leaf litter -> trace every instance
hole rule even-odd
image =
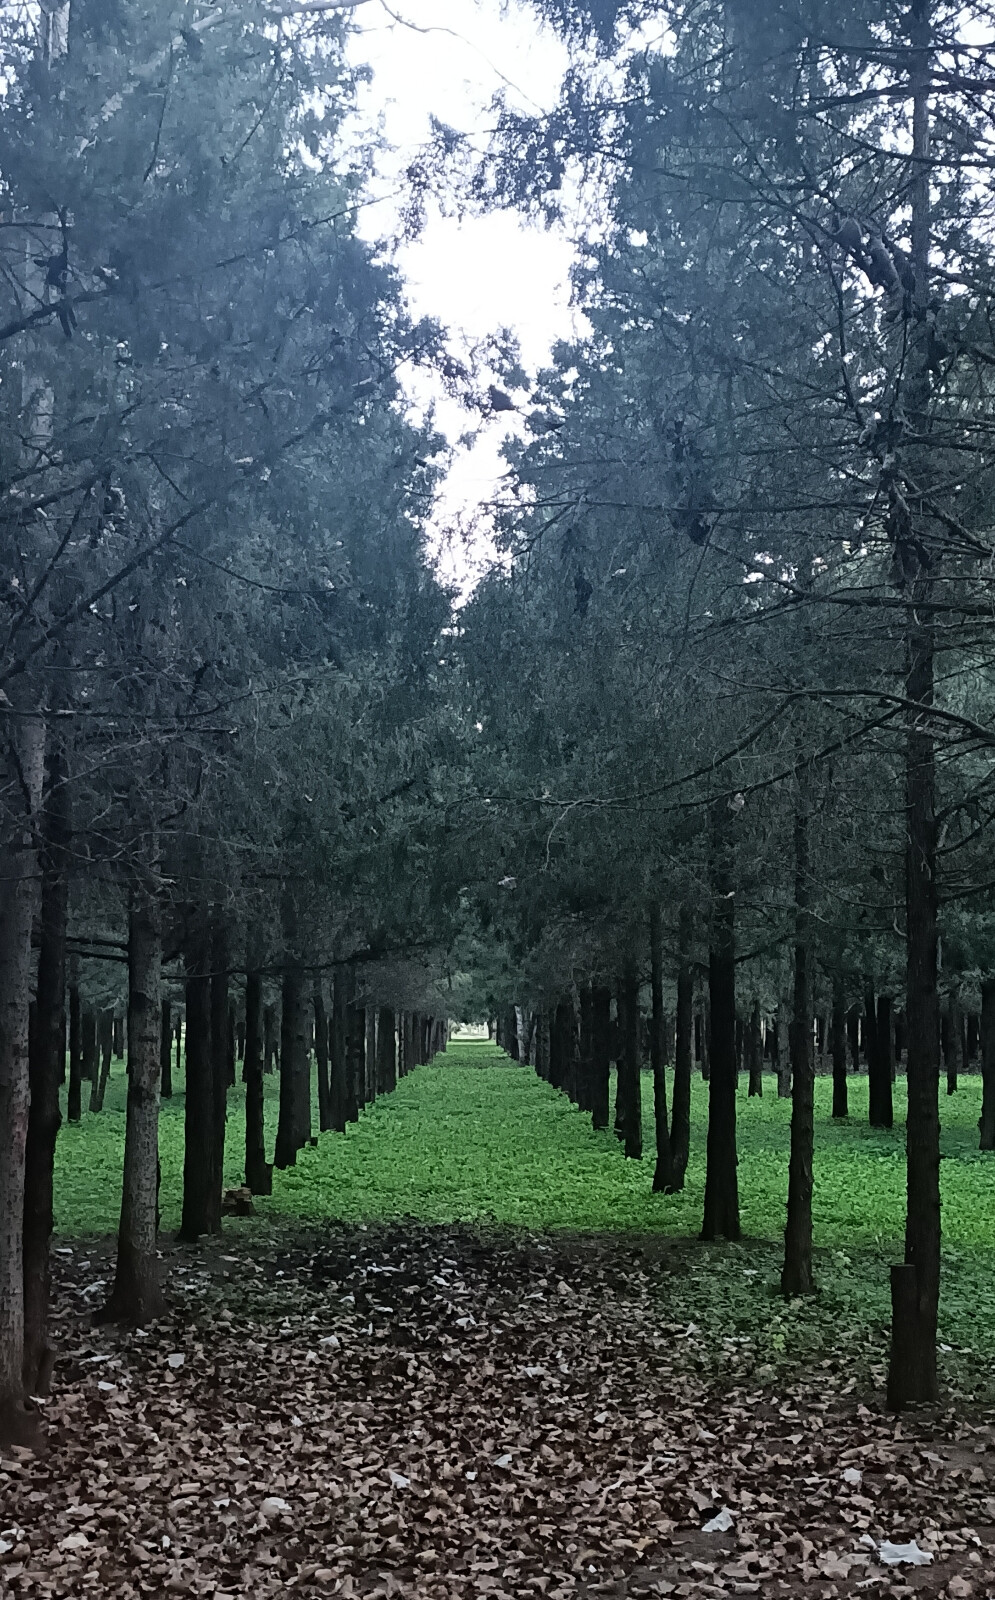
[[[721,1258],[680,1242],[502,1232],[415,1224],[225,1237],[226,1255],[166,1247],[173,1310],[145,1335],[90,1325],[86,1273],[62,1256],[56,1264],[62,1354],[45,1416],[51,1448],[42,1459],[18,1453],[0,1463],[0,1596],[29,1597],[200,1595],[233,1600],[290,1594],[453,1600],[590,1596],[939,1597],[980,1600],[995,1596],[995,1418],[951,1409],[898,1421],[881,1410],[870,1387],[857,1387],[843,1329],[829,1352],[772,1370],[762,1335],[729,1335],[708,1318],[708,1293],[721,1288]],[[113,1360],[116,1385],[97,1387],[92,1375]]]

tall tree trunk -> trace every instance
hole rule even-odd
[[[365,1009],[366,1026],[364,1087],[363,1104],[372,1104],[377,1095],[376,1075],[377,1045],[376,1036],[376,1009],[368,1005]],[[432,1033],[432,1041],[429,1051],[430,1056],[435,1054],[435,1029],[433,1024]]]
[[[328,1037],[328,1016],[325,1004],[323,978],[319,968],[313,973],[312,998],[314,1025],[314,1042],[318,1095],[319,1133],[327,1131],[332,1127],[331,1116]]]
[[[605,984],[596,982],[590,988],[590,1105],[593,1129],[608,1128],[610,1112],[610,1021],[611,993]],[[540,1034],[542,1030],[542,1019],[540,1019]]]
[[[365,1071],[366,1024],[364,1007],[351,998],[346,1007],[346,1121],[358,1122],[360,1109],[359,1094]],[[416,1048],[419,1052],[419,1063],[421,1058],[421,1017],[418,1021]],[[350,988],[355,992],[354,980]]]
[[[124,1060],[125,1041],[124,1018],[115,1014],[113,1021],[113,1055],[115,1060]]]
[[[762,1021],[759,999],[754,998],[747,1027],[749,1070],[748,1096],[763,1097],[763,1054]]]
[[[245,1047],[243,1071],[245,1086],[245,1183],[253,1195],[269,1195],[272,1191],[272,1169],[266,1160],[264,1118],[264,1068],[265,1034],[263,1018],[262,975],[260,968],[260,943],[256,930],[250,929],[247,944],[247,965],[245,1003]]]
[[[955,992],[951,991],[948,1002],[941,1015],[941,1052],[946,1071],[947,1094],[952,1095],[958,1091],[958,1071],[960,1020],[958,999]]]
[[[264,1074],[271,1074],[278,1063],[277,1025],[276,1010],[275,1004],[267,1004],[264,1008]]]
[[[579,987],[579,1033],[578,1074],[579,1108],[593,1114],[594,1104],[593,1029],[593,1009],[592,988],[588,982]]]
[[[160,1099],[168,1099],[172,1097],[172,1057],[173,1019],[171,1007],[168,997],[162,1000],[160,1032]]]
[[[26,716],[10,734],[13,756],[8,805],[13,813],[10,836],[0,847],[0,1444],[32,1442],[37,1426],[23,1405],[24,1327],[23,1239],[25,1167],[30,1095],[29,1054],[29,1012],[32,969],[32,934],[38,883],[36,842],[44,774],[44,726],[41,720]]]
[[[652,1188],[657,1194],[674,1192],[674,1168],[668,1116],[666,1081],[667,1042],[666,1037],[667,1020],[664,1010],[663,985],[663,943],[662,914],[655,900],[650,910],[651,1003],[650,1057],[653,1077],[656,1159]]]
[[[80,995],[80,964],[74,954],[69,956],[69,1090],[66,1095],[66,1122],[78,1122],[83,1113],[82,1098],[83,1072],[83,1001]]]
[[[279,1170],[295,1165],[297,1152],[308,1143],[310,1136],[310,1076],[306,1034],[307,1022],[303,970],[295,963],[284,970],[282,986],[282,1004],[280,1098],[274,1164]]]
[[[159,1316],[164,1308],[157,1253],[158,1215],[158,1132],[161,1031],[161,947],[160,914],[156,884],[151,874],[136,875],[130,895],[128,955],[128,1077],[123,1182],[115,1278],[105,1313],[106,1318],[141,1325]]]
[[[812,1265],[812,1211],[814,1131],[814,1081],[810,913],[809,824],[806,774],[801,770],[797,780],[794,820],[795,916],[794,980],[792,1016],[789,1036],[792,1074],[792,1099],[787,1216],[781,1286],[786,1297],[812,1293],[815,1288]]]
[[[229,950],[227,925],[222,908],[216,908],[212,919],[210,997],[210,1041],[213,1112],[209,1202],[210,1232],[221,1232],[228,1085],[231,1065],[229,1042]]]
[[[97,1043],[99,1058],[100,1086],[100,1101],[102,1106],[111,1071],[113,1048],[113,1010],[105,1009],[98,1014]]]
[[[845,1119],[848,1115],[847,1042],[847,1012],[842,978],[837,973],[833,981],[833,996],[831,1020],[831,1040],[833,1080],[832,1117],[836,1119]]]
[[[211,1067],[210,947],[206,911],[198,906],[194,915],[186,949],[185,1023],[185,1096],[183,1194],[180,1239],[192,1243],[213,1227],[211,1203],[215,1105]]]
[[[377,1075],[379,1092],[386,1094],[394,1092],[397,1082],[396,1035],[396,1018],[393,1010],[388,1007],[381,1007],[379,1011],[377,1033]]]
[[[329,1033],[330,1082],[330,1114],[332,1131],[344,1132],[346,1127],[348,1094],[346,1058],[346,999],[345,978],[341,968],[334,976],[332,994],[332,1012]]]
[[[111,1065],[111,1040],[105,1052],[103,1046],[105,1012],[98,1015],[90,1014],[93,1028],[92,1044],[94,1059],[94,1073],[91,1092],[90,1111],[102,1111]]]
[[[888,996],[879,995],[877,1001],[877,1013],[873,1039],[873,1056],[869,1071],[869,1092],[870,1122],[872,1126],[890,1129],[893,1125],[893,1052],[894,1048],[892,999]]]
[[[980,1151],[995,1151],[995,977],[987,977],[981,983],[981,1041],[983,1088],[982,1110],[979,1124],[980,1138]]]
[[[635,958],[630,953],[624,962],[619,990],[622,1031],[618,1069],[618,1100],[623,1109],[621,1134],[626,1158],[642,1159],[642,1128],[640,1071],[641,1063],[639,997],[639,979]]]
[[[788,1015],[786,1003],[778,1003],[774,1024],[776,1041],[775,1060],[775,1067],[777,1078],[777,1094],[779,1099],[791,1098],[791,1088],[790,1022],[786,1019]]]
[[[35,1023],[29,1046],[30,1103],[25,1162],[23,1252],[25,1336],[24,1387],[28,1395],[48,1395],[54,1355],[49,1343],[50,1241],[53,1225],[53,1179],[56,1144],[61,1121],[58,1086],[65,1070],[65,992],[69,849],[71,830],[70,790],[61,738],[52,734],[48,750],[42,823],[40,941],[38,956]]]
[[[939,1015],[938,1010],[937,848],[935,810],[936,775],[931,713],[934,700],[934,622],[931,606],[940,558],[903,550],[914,566],[906,614],[906,864],[907,1024],[908,1030],[907,1209],[904,1263],[892,1268],[892,1336],[888,1380],[888,1402],[894,1408],[938,1399],[936,1344],[940,1283]],[[930,376],[926,341],[926,315],[930,294],[930,158],[931,0],[912,0],[907,19],[913,112],[910,242],[915,282],[914,321],[910,322],[909,414],[925,418],[929,407]],[[930,513],[921,499],[909,508],[920,527]],[[913,468],[916,481],[929,480],[924,462]]]
[[[729,822],[721,811],[722,801],[712,804],[711,911],[709,966],[710,1063],[708,1125],[706,1147],[706,1176],[702,1238],[706,1241],[724,1237],[730,1240],[740,1239],[736,1130],[736,1092],[737,1088],[735,970],[735,919]]]
[[[92,1113],[98,1110],[98,1088],[99,1080],[97,1050],[97,1035],[96,1016],[88,1007],[83,1010],[81,1026],[81,1079],[90,1084],[90,1092],[88,1110]]]
[[[673,1187],[675,1192],[683,1190],[690,1149],[690,1116],[693,1038],[693,995],[694,985],[691,951],[693,925],[691,907],[683,903],[679,913],[678,931],[679,961],[677,979],[675,1058],[671,1136]]]

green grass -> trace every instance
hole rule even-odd
[[[257,1204],[262,1217],[294,1219],[463,1221],[536,1228],[695,1235],[701,1225],[708,1087],[695,1078],[692,1100],[692,1151],[684,1194],[668,1197],[651,1194],[653,1127],[651,1083],[643,1074],[645,1157],[642,1162],[626,1161],[612,1132],[593,1133],[589,1120],[527,1069],[513,1067],[489,1045],[463,1044],[403,1080],[396,1092],[367,1110],[345,1135],[327,1135],[300,1154],[296,1168],[274,1175],[274,1196]],[[851,1119],[835,1124],[830,1117],[831,1082],[820,1077],[816,1090],[815,1236],[824,1291],[819,1316],[855,1329],[887,1321],[886,1261],[900,1258],[904,1218],[904,1079],[895,1084],[896,1128],[889,1134],[868,1129],[866,1079],[850,1079]],[[944,1338],[956,1347],[949,1360],[995,1342],[995,1158],[977,1153],[980,1080],[968,1077],[955,1097],[942,1099],[945,1269]],[[739,1255],[712,1251],[706,1258],[723,1279],[725,1308],[756,1299],[755,1272],[772,1286],[785,1208],[790,1103],[776,1099],[774,1079],[766,1078],[763,1099],[747,1099],[743,1077],[738,1103],[741,1201],[744,1233],[756,1243]],[[120,1196],[125,1082],[117,1066],[103,1111],[60,1133],[56,1175],[56,1227],[63,1235],[107,1233],[116,1227]],[[163,1229],[178,1226],[182,1184],[183,1108],[182,1077],[161,1115]],[[241,1182],[244,1135],[243,1093],[240,1086],[229,1093],[225,1181]],[[767,1307],[774,1350],[824,1336],[817,1319],[799,1322]],[[266,1080],[268,1150],[275,1134],[277,1079]]]
[[[612,1132],[593,1133],[588,1119],[528,1070],[508,1066],[491,1046],[465,1043],[402,1081],[396,1092],[365,1111],[358,1125],[301,1153],[296,1168],[274,1175],[274,1196],[261,1209],[303,1217],[360,1220],[409,1216],[430,1221],[482,1220],[540,1228],[696,1232],[703,1198],[707,1086],[696,1077],[692,1095],[692,1150],[684,1194],[667,1198],[650,1193],[653,1133],[652,1090],[647,1074],[643,1075],[645,1159],[626,1163]],[[866,1079],[850,1079],[851,1119],[835,1124],[830,1117],[831,1083],[820,1077],[816,1086],[815,1234],[817,1244],[835,1248],[899,1244],[904,1224],[904,1079],[895,1084],[896,1127],[888,1134],[867,1127]],[[56,1220],[60,1232],[104,1233],[116,1226],[124,1131],[125,1079],[119,1065],[109,1085],[105,1110],[61,1131],[56,1176]],[[949,1248],[986,1251],[995,1246],[995,1160],[976,1151],[981,1081],[969,1077],[955,1096],[942,1101],[944,1233]],[[763,1098],[746,1098],[744,1077],[738,1105],[741,1204],[744,1232],[756,1238],[779,1238],[786,1195],[790,1101],[779,1101],[768,1078]],[[183,1076],[173,1099],[161,1105],[162,1225],[178,1226],[182,1182]],[[243,1090],[230,1091],[226,1152],[226,1182],[240,1183],[244,1133]],[[267,1135],[270,1154],[275,1134],[278,1082],[267,1078]]]

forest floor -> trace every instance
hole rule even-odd
[[[768,1351],[756,1337],[727,1329],[728,1280],[744,1273],[736,1252],[659,1239],[558,1235],[416,1224],[326,1225],[310,1237],[272,1227],[197,1251],[166,1247],[173,1296],[170,1317],[144,1335],[88,1326],[94,1276],[106,1274],[105,1246],[60,1256],[58,1292],[63,1351],[55,1393],[46,1407],[50,1454],[4,1460],[0,1469],[3,1596],[199,1595],[251,1600],[280,1594],[415,1597],[756,1596],[990,1596],[995,1594],[995,1414],[956,1406],[898,1422],[883,1412],[841,1328],[822,1353]],[[888,1567],[880,1556],[884,1540],[932,1555],[929,1565]],[[729,1530],[704,1531],[714,1517]]]
[[[617,1145],[524,1069],[503,1068],[480,1046],[416,1072],[344,1137],[327,1136],[277,1181],[273,1201],[201,1250],[162,1240],[170,1313],[155,1327],[136,1333],[91,1325],[111,1272],[120,1115],[116,1099],[61,1140],[56,1285],[58,1366],[45,1414],[49,1453],[0,1461],[0,1597],[197,1595],[242,1600],[281,1594],[405,1597],[774,1596],[823,1600],[901,1595],[995,1600],[995,1402],[992,1395],[991,1175],[968,1134],[977,1086],[969,1081],[945,1113],[944,1406],[895,1421],[881,1403],[887,1340],[887,1259],[899,1257],[903,1129],[872,1136],[857,1116],[841,1129],[828,1121],[821,1082],[816,1185],[819,1297],[785,1304],[777,1292],[787,1116],[783,1101],[740,1101],[745,1243],[700,1245],[700,1155],[696,1150],[685,1197],[651,1197],[649,1161],[625,1163]],[[164,1204],[170,1208],[181,1098],[164,1114]],[[922,1552],[924,1565],[888,1564],[889,1543]],[[238,1095],[232,1093],[232,1179],[238,1179]],[[700,1147],[704,1097],[695,1086],[695,1143]]]

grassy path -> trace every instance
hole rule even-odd
[[[694,1083],[692,1154],[684,1195],[666,1198],[650,1194],[653,1130],[651,1084],[643,1074],[646,1156],[642,1163],[625,1162],[612,1133],[593,1133],[588,1119],[526,1069],[513,1067],[489,1045],[462,1044],[402,1081],[396,1093],[368,1109],[344,1137],[329,1135],[300,1155],[296,1168],[275,1175],[273,1200],[260,1209],[311,1219],[367,1220],[412,1217],[427,1221],[487,1221],[531,1227],[695,1233],[700,1224],[708,1086]],[[904,1221],[904,1079],[896,1084],[896,1128],[889,1134],[872,1131],[866,1125],[866,1080],[851,1080],[851,1121],[835,1125],[829,1116],[831,1084],[823,1078],[817,1082],[816,1236],[818,1244],[839,1248],[898,1244]],[[104,1112],[63,1130],[59,1142],[56,1204],[57,1226],[63,1232],[108,1232],[117,1224],[124,1125],[124,1078],[118,1069]],[[995,1247],[995,1160],[976,1151],[981,1082],[972,1078],[944,1104],[944,1192],[946,1241],[954,1249],[987,1251]],[[770,1078],[763,1099],[746,1099],[744,1078],[739,1102],[740,1184],[744,1231],[753,1238],[780,1238],[786,1190],[789,1103],[777,1100]],[[179,1093],[161,1109],[162,1219],[166,1230],[178,1225],[182,1175],[183,1094]],[[245,1128],[241,1087],[230,1094],[226,1170],[229,1184],[240,1183]],[[275,1135],[277,1080],[267,1079],[269,1148]]]
[[[266,1221],[311,1223],[413,1220],[695,1238],[700,1228],[708,1086],[694,1082],[692,1152],[685,1193],[671,1197],[651,1194],[653,1128],[651,1083],[643,1076],[646,1159],[626,1163],[613,1133],[600,1133],[562,1096],[488,1046],[469,1044],[414,1072],[343,1135],[326,1135],[288,1171],[275,1174],[272,1200],[257,1202],[257,1218],[225,1224],[228,1237],[258,1236]],[[896,1084],[896,1128],[889,1134],[873,1132],[866,1125],[866,1080],[851,1080],[851,1121],[832,1124],[829,1081],[817,1081],[815,1225],[821,1297],[785,1308],[776,1291],[785,1203],[790,1104],[777,1101],[772,1078],[762,1099],[747,1099],[744,1078],[738,1104],[742,1217],[749,1243],[731,1248],[693,1246],[692,1278],[701,1284],[692,1319],[726,1337],[762,1327],[772,1354],[820,1350],[829,1330],[875,1363],[888,1317],[887,1262],[900,1258],[904,1211],[904,1080]],[[955,1097],[943,1101],[945,1254],[942,1327],[948,1376],[965,1390],[979,1382],[979,1356],[995,1357],[995,1161],[976,1152],[980,1083],[969,1079]],[[61,1236],[108,1234],[117,1227],[124,1127],[124,1077],[118,1068],[103,1112],[60,1134],[56,1180],[56,1227]],[[162,1225],[166,1234],[178,1227],[182,1184],[183,1097],[180,1091],[161,1111]],[[240,1085],[229,1097],[226,1173],[230,1185],[241,1182],[244,1133],[243,1095]],[[269,1149],[275,1136],[277,1080],[267,1079]]]

